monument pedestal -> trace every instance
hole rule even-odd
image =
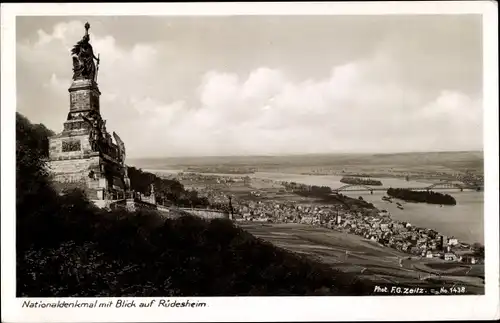
[[[99,97],[100,93],[96,83],[92,80],[75,80],[69,89],[70,95],[70,111],[64,124],[62,132],[49,139],[49,155],[50,159],[49,166],[52,173],[52,178],[58,188],[79,188],[85,191],[89,199],[104,199],[109,188],[124,190],[126,186],[124,165],[116,157],[109,134],[105,133],[107,140],[106,153],[99,151],[94,151],[90,140],[91,126],[84,118],[92,121],[97,120],[101,122],[99,106]]]
[[[50,138],[50,157],[49,168],[52,174],[52,180],[59,183],[57,186],[64,188],[79,188],[86,191],[89,199],[104,199],[104,194],[99,192],[108,191],[109,187],[118,190],[125,190],[124,172],[121,164],[105,155],[91,150],[88,135],[73,135],[69,136],[61,134]],[[67,149],[72,146],[72,150]]]

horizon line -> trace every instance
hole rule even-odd
[[[342,155],[385,155],[408,154],[451,153],[483,153],[484,155],[484,150],[456,150],[422,151],[411,151],[389,152],[335,152],[313,153],[301,153],[279,154],[246,154],[224,155],[212,155],[170,156],[130,157],[126,159],[145,159],[186,158],[223,158],[246,157],[287,157],[310,156]]]

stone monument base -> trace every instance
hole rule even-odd
[[[50,152],[50,161],[48,164],[55,187],[59,190],[72,189],[77,188],[83,190],[89,199],[94,200],[98,200],[105,199],[107,193],[110,189],[116,191],[125,191],[123,166],[117,161],[110,157],[98,152],[92,151],[89,141],[88,134],[88,130],[84,129],[80,131],[64,132],[58,135],[49,138]]]

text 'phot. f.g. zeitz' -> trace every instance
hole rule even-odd
[[[120,17],[100,17],[91,27],[87,20],[71,20],[45,16],[39,31],[36,17],[18,18],[18,112],[16,117],[17,145],[17,297],[303,296],[413,296],[485,294],[483,193],[484,188],[481,111],[481,23],[473,17],[352,17],[321,16],[273,17]],[[21,75],[35,66],[49,80],[43,88]],[[461,58],[453,61],[439,53],[448,52]],[[63,130],[56,134],[48,127],[59,127],[63,121]],[[352,30],[350,37],[344,37],[343,30]],[[467,136],[458,136],[467,125]],[[49,51],[59,59],[46,58]],[[36,44],[24,40],[38,37]],[[35,104],[51,108],[32,109]],[[123,136],[108,130],[112,126]],[[70,103],[66,106],[68,84]],[[393,28],[398,25],[419,28]]]

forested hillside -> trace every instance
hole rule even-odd
[[[108,297],[131,296],[196,296],[275,295],[348,295],[371,294],[373,286],[357,279],[355,275],[338,272],[325,265],[275,247],[234,226],[229,220],[217,220],[207,221],[190,216],[181,216],[176,219],[165,220],[156,213],[146,212],[107,211],[97,208],[87,200],[82,192],[76,190],[61,196],[52,188],[46,166],[48,141],[47,136],[53,133],[41,125],[32,124],[18,113],[16,123],[17,146],[16,155],[16,200],[17,212],[16,219],[17,297],[46,297],[97,296]],[[160,191],[164,190],[166,197],[180,196],[172,204],[189,198],[189,194],[182,196],[183,188],[174,182],[157,182]],[[131,178],[150,178],[134,183],[135,189],[145,191],[149,180],[158,180],[145,173],[132,170]]]

